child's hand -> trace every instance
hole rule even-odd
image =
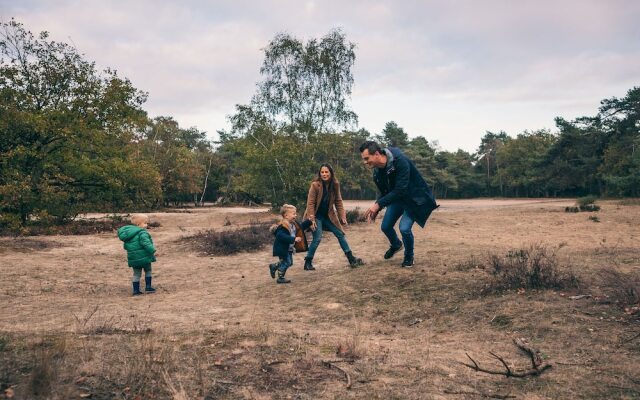
[[[302,238],[298,237],[295,238],[295,243],[301,242],[302,240]]]

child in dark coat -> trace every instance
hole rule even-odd
[[[305,220],[300,224],[296,222],[297,214],[296,207],[292,205],[286,204],[281,207],[282,219],[279,224],[272,227],[275,238],[273,246],[273,256],[279,257],[279,263],[274,263],[269,265],[271,278],[275,278],[277,270],[278,278],[275,282],[279,284],[290,283],[291,281],[285,278],[286,271],[293,263],[293,254],[295,250],[300,251],[307,251],[307,242],[303,231],[307,229],[313,224],[310,220]]]
[[[147,228],[149,219],[147,215],[141,214],[134,214],[131,219],[132,225],[127,225],[118,229],[118,236],[120,240],[124,242],[124,248],[127,252],[128,266],[133,269],[133,277],[132,281],[133,289],[133,296],[141,295],[140,286],[140,282],[142,270],[145,270],[145,293],[154,293],[155,291],[151,284],[152,280],[152,270],[151,263],[156,261],[155,255],[156,251],[151,237],[145,228]]]

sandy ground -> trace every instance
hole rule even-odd
[[[424,230],[415,226],[416,264],[413,269],[400,269],[401,256],[385,261],[382,256],[388,246],[378,223],[347,226],[347,237],[354,253],[368,265],[350,270],[334,236],[326,234],[314,261],[318,271],[302,271],[303,254],[297,254],[288,276],[294,283],[277,286],[268,274],[267,264],[273,261],[270,249],[224,257],[201,256],[180,239],[205,229],[232,229],[258,219],[269,220],[274,217],[264,209],[211,208],[149,214],[161,226],[150,231],[160,253],[154,267],[156,294],[131,298],[130,273],[122,246],[113,233],[85,236],[62,236],[0,239],[0,333],[11,338],[56,334],[80,335],[91,325],[106,324],[123,332],[149,330],[164,340],[200,349],[207,335],[226,335],[208,361],[224,356],[229,369],[206,369],[210,379],[247,380],[246,386],[196,388],[188,376],[177,377],[194,398],[206,398],[206,389],[219,398],[484,398],[490,395],[511,395],[517,398],[640,398],[640,375],[637,370],[640,339],[622,342],[639,331],[639,323],[614,304],[594,301],[607,295],[599,274],[608,268],[637,278],[640,264],[640,206],[621,206],[616,201],[603,202],[600,213],[566,213],[563,208],[574,203],[572,199],[476,200],[443,200]],[[563,267],[575,272],[582,282],[579,288],[566,291],[549,290],[484,296],[479,293],[490,277],[483,267],[488,256],[526,247],[536,243],[556,251]],[[356,353],[355,361],[342,366],[354,381],[351,389],[345,389],[342,374],[336,369],[325,378],[300,376],[295,384],[276,385],[248,382],[260,372],[242,369],[259,362],[284,359],[291,366],[306,360],[333,359],[342,344]],[[468,353],[494,369],[502,368],[488,352],[498,352],[522,369],[528,364],[512,344],[513,337],[527,337],[557,365],[540,377],[520,380],[477,373],[460,364]],[[347,207],[366,209],[372,202],[347,202]],[[568,295],[589,294],[581,300],[568,300]],[[98,368],[92,363],[79,367],[84,371]]]

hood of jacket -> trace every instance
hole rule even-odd
[[[118,229],[117,233],[120,240],[124,242],[127,242],[134,238],[139,233],[144,230],[143,228],[133,225],[127,225]]]

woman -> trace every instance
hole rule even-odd
[[[328,164],[322,164],[317,176],[312,182],[309,191],[307,201],[307,206],[303,218],[311,220],[315,229],[313,232],[313,239],[310,245],[305,259],[304,270],[315,270],[312,263],[315,252],[321,241],[323,230],[327,230],[333,233],[338,240],[340,245],[346,256],[351,267],[356,267],[364,264],[362,259],[354,257],[346,240],[342,225],[347,225],[346,216],[341,195],[339,182],[335,179],[332,167]]]

